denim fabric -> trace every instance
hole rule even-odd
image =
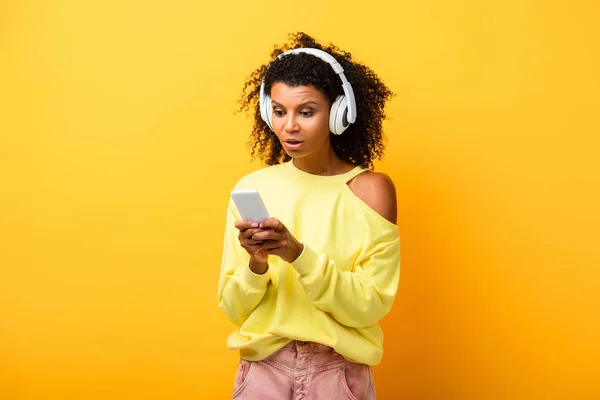
[[[240,400],[375,400],[375,392],[372,369],[368,365],[353,363],[347,360],[331,348],[320,344],[309,342],[292,341],[281,349],[262,361],[253,362],[241,359],[239,365],[234,385],[233,399]]]

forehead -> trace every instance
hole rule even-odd
[[[314,101],[319,103],[323,102],[327,102],[326,96],[312,85],[307,85],[291,86],[281,82],[275,82],[271,88],[271,100],[281,103],[288,102],[297,102]]]

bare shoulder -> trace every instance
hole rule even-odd
[[[371,171],[367,171],[358,175],[348,182],[348,186],[353,192],[359,198],[371,208],[393,224],[397,224],[397,202],[395,185],[390,177],[386,174]]]

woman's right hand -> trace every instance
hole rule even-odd
[[[265,273],[268,267],[268,252],[262,246],[263,241],[255,241],[251,238],[255,233],[263,231],[263,230],[259,228],[256,222],[240,220],[235,222],[235,227],[240,231],[238,236],[241,246],[247,251],[250,256],[249,266],[252,271],[257,274],[261,274]]]

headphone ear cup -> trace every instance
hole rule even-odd
[[[260,108],[261,116],[262,118],[272,131],[274,131],[271,120],[271,114],[272,116],[271,109],[271,100],[269,95],[264,95],[263,100],[260,104]]]
[[[347,100],[344,95],[339,95],[336,99],[332,105],[330,111],[329,128],[332,133],[337,135],[341,135],[345,131],[349,125],[347,118],[348,107],[347,104]]]

